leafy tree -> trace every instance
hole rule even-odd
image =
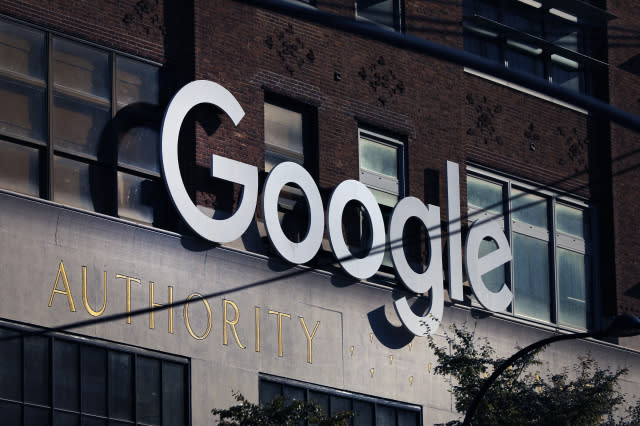
[[[496,380],[485,394],[473,417],[473,425],[565,425],[632,424],[640,418],[640,403],[627,411],[629,416],[614,423],[612,412],[625,401],[624,397],[617,389],[618,379],[627,373],[627,369],[601,369],[590,356],[580,358],[570,371],[567,367],[558,373],[547,372],[541,375],[537,370],[542,364],[538,358],[539,351],[535,351],[517,361]],[[445,336],[452,349],[437,346],[430,337],[429,345],[436,355],[438,364],[434,369],[435,374],[452,377],[451,391],[456,401],[456,411],[465,413],[485,380],[506,358],[495,357],[495,352],[486,338],[475,338],[475,331],[451,325],[452,336]],[[461,421],[452,421],[453,426]]]
[[[260,405],[248,402],[242,394],[234,392],[234,398],[240,403],[227,409],[213,409],[211,414],[218,415],[220,420],[219,425],[226,426],[277,426],[302,425],[305,420],[320,426],[345,426],[353,415],[349,412],[342,412],[332,416],[327,416],[316,402],[305,402],[297,400],[289,400],[283,397],[277,398],[268,403]]]

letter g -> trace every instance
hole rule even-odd
[[[169,104],[163,119],[161,135],[161,156],[164,178],[168,191],[175,206],[186,223],[200,236],[210,241],[221,243],[233,241],[241,236],[249,225],[254,215],[258,191],[258,172],[257,167],[212,154],[211,169],[211,176],[243,185],[242,199],[233,215],[226,219],[218,220],[209,217],[199,210],[188,195],[179,170],[178,153],[178,139],[181,126],[186,114],[195,106],[202,103],[209,103],[222,109],[231,119],[236,127],[244,115],[244,111],[233,95],[223,87],[216,83],[204,80],[197,80],[186,85],[177,92]]]

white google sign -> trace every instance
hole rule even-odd
[[[221,243],[229,242],[241,237],[254,217],[258,193],[258,169],[254,166],[212,154],[211,176],[243,185],[242,198],[234,214],[228,218],[219,220],[211,218],[198,209],[188,195],[180,174],[178,159],[178,138],[181,125],[187,113],[195,106],[202,103],[212,104],[223,110],[237,126],[244,115],[244,111],[233,95],[223,87],[213,82],[201,80],[188,83],[172,99],[165,113],[162,126],[162,165],[166,184],[172,200],[184,220],[198,235],[212,242]],[[273,168],[264,183],[262,205],[265,226],[272,245],[283,258],[295,264],[302,264],[312,259],[320,248],[325,227],[325,215],[320,193],[313,179],[304,168],[294,162],[283,162]],[[383,260],[385,240],[385,232],[382,214],[372,193],[360,181],[348,180],[339,184],[332,193],[327,207],[326,220],[329,239],[334,255],[347,273],[357,279],[367,279],[377,272]],[[392,244],[391,257],[398,276],[410,291],[421,294],[431,290],[431,304],[428,314],[418,315],[412,311],[405,297],[394,302],[396,312],[406,328],[416,335],[426,335],[436,331],[444,313],[443,272],[439,207],[425,204],[415,197],[405,197],[398,202],[393,210],[389,227],[389,241],[400,242],[406,222],[411,218],[416,218],[424,224],[429,236],[429,264],[424,272],[418,273],[409,266],[401,244]],[[483,220],[472,225],[467,234],[465,264],[471,286],[477,298],[484,307],[492,311],[503,311],[511,303],[512,294],[504,283],[498,293],[488,290],[483,281],[482,275],[511,261],[511,247],[497,222]],[[461,229],[460,214],[459,172],[457,163],[447,162],[449,287],[450,297],[454,300],[463,301]],[[296,184],[302,189],[309,206],[309,228],[304,239],[296,244],[286,237],[278,221],[278,198],[283,186],[290,183]],[[369,254],[362,259],[352,256],[344,239],[342,229],[342,214],[347,203],[352,200],[361,203],[368,212],[373,235]],[[485,256],[479,257],[479,246],[484,239],[494,240],[498,248]]]

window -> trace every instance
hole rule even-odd
[[[159,106],[159,67],[16,23],[0,20],[0,96],[3,100],[0,111],[0,186],[6,189],[41,197],[84,209],[118,216],[159,226],[167,226],[167,200],[160,180],[159,157],[159,128],[161,117]]]
[[[317,158],[315,131],[315,109],[279,96],[267,94],[265,98],[264,109],[265,154],[265,172],[269,172],[273,167],[282,162],[287,161],[294,162],[302,166],[316,179],[317,175]],[[281,192],[279,202],[279,212],[284,233],[291,241],[300,242],[306,235],[309,217],[306,199],[298,186],[287,185]]]
[[[596,73],[599,77],[606,70],[606,64],[595,58],[593,44],[594,28],[600,26],[604,29],[606,16],[604,11],[577,1],[569,1],[556,5],[556,0],[537,1],[531,0],[464,0],[464,44],[465,50],[501,63],[510,68],[540,77],[571,90],[590,94],[593,90],[591,81]]]
[[[19,425],[50,425],[53,419],[53,424],[76,425],[158,425],[162,424],[189,425],[189,364],[187,359],[136,350],[125,346],[94,343],[62,335],[28,335],[30,330],[3,323],[0,327],[0,396],[0,415],[4,424]]]
[[[422,426],[422,412],[421,407],[414,405],[353,393],[271,376],[261,375],[259,385],[259,393],[260,403],[267,403],[278,397],[306,401],[315,401],[322,407],[325,412],[334,415],[340,412],[349,411],[354,414],[350,424],[354,425],[373,426],[379,425],[416,426]]]
[[[491,175],[479,174],[469,171],[467,179],[467,193],[468,211],[470,220],[496,219],[502,223],[513,250],[513,261],[501,269],[494,270],[482,277],[491,291],[498,291],[502,282],[510,283],[514,298],[510,311],[515,315],[575,328],[584,329],[589,328],[591,283],[590,258],[590,230],[589,208],[583,203],[546,190],[541,190],[519,182]],[[485,241],[480,249],[486,254],[494,249],[492,241]]]
[[[402,21],[401,0],[356,0],[356,16],[363,19],[397,31],[402,31]]]
[[[404,154],[403,149],[403,144],[397,139],[359,128],[359,180],[370,189],[380,206],[386,228],[388,228],[392,211],[397,202],[403,195]],[[392,263],[389,250],[388,231],[387,234],[387,245],[383,262],[383,266],[392,268]],[[357,240],[364,246],[369,246],[363,240],[367,240],[367,232],[364,228],[363,220],[361,216],[360,236]]]

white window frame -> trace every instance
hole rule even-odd
[[[361,128],[358,128],[358,156],[359,180],[368,187],[381,192],[396,196],[398,200],[404,196],[404,144],[401,140],[387,136]],[[360,143],[362,139],[385,146],[394,148],[396,151],[397,171],[397,175],[396,179],[390,178],[389,176],[363,169],[361,162],[361,158]]]

